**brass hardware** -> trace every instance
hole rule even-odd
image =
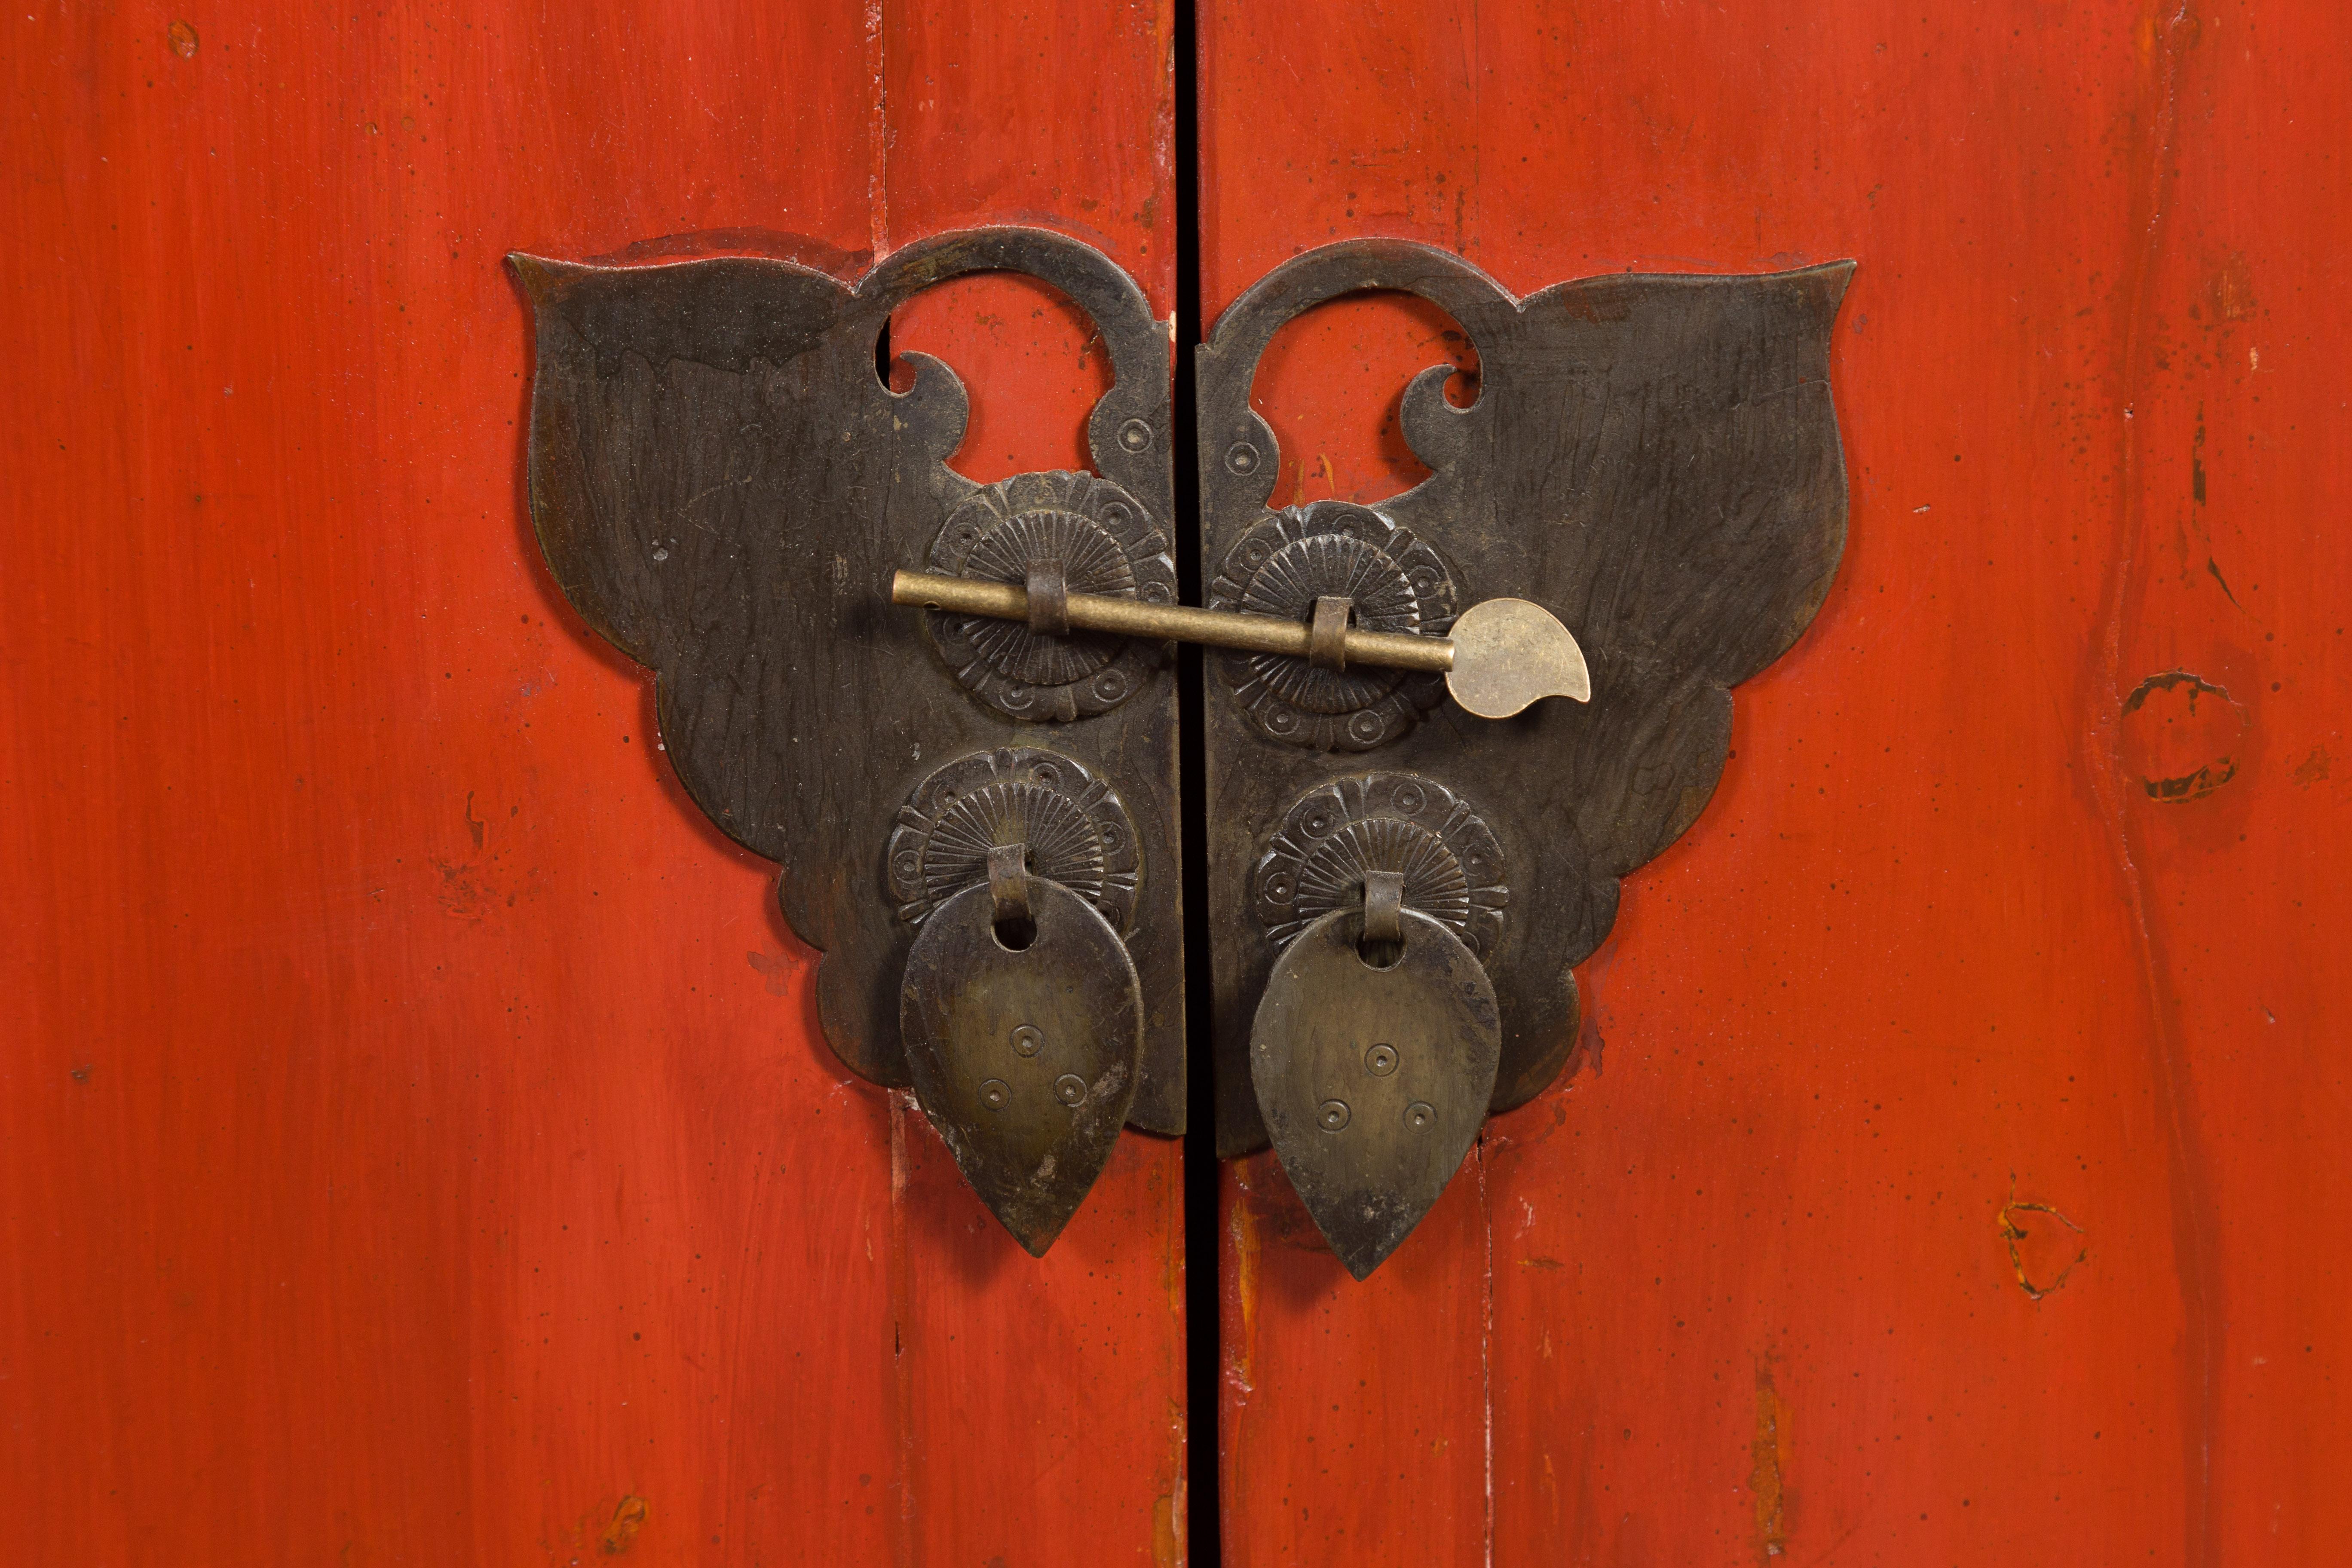
[[[900,1034],[917,1098],[982,1201],[1031,1252],[1042,1254],[1079,1204],[1107,1160],[1118,1122],[1130,1114],[1142,1061],[1140,980],[1121,935],[1135,912],[1140,870],[1135,828],[1118,795],[1072,756],[1034,746],[959,757],[937,769],[910,795],[883,851],[889,889],[901,919],[918,929],[900,982]]]
[[[992,847],[987,853],[988,879],[992,909],[992,923],[1002,939],[1009,929],[1031,927],[1033,923],[1029,897],[1029,879],[1026,865],[1028,847],[1025,841]]]
[[[960,757],[936,769],[908,796],[883,851],[888,890],[901,921],[918,928],[954,896],[970,887],[1007,885],[1015,873],[1049,879],[1078,893],[1122,933],[1133,925],[1141,874],[1137,829],[1119,795],[1072,756],[1037,747],[1018,747]],[[1004,852],[1016,846],[1024,851],[1022,860],[1011,861]]]
[[[1202,593],[1204,607],[1306,621],[1318,597],[1346,597],[1350,625],[1360,630],[1441,637],[1453,626],[1459,592],[1452,568],[1435,546],[1371,509],[1336,500],[1265,516],[1228,548]],[[1206,662],[1233,700],[1217,709],[1240,716],[1264,739],[1311,752],[1374,750],[1402,738],[1445,699],[1444,674],[1362,665],[1334,670],[1274,654],[1226,650]]]
[[[1528,600],[1496,597],[1473,605],[1457,618],[1450,636],[1457,652],[1447,679],[1449,692],[1465,710],[1488,719],[1511,718],[1545,697],[1563,696],[1580,703],[1591,702],[1592,688],[1587,663],[1574,638],[1550,612]]]
[[[1365,911],[1340,909],[1310,923],[1276,962],[1256,1012],[1250,1045],[1253,1083],[1274,1146],[1299,1197],[1343,1264],[1360,1280],[1411,1232],[1453,1177],[1484,1122],[1499,1058],[1500,1037],[1494,987],[1475,957],[1442,922],[1409,909],[1397,915],[1402,948],[1385,965],[1377,965],[1360,951],[1370,933]]]
[[[1240,294],[1195,355],[1202,604],[1288,620],[1304,635],[1318,596],[1349,597],[1352,626],[1495,647],[1492,670],[1539,690],[1570,686],[1566,669],[1540,668],[1543,626],[1472,602],[1500,592],[1545,607],[1574,632],[1591,700],[1535,703],[1505,723],[1463,717],[1522,706],[1520,692],[1477,689],[1465,650],[1445,679],[1364,667],[1350,645],[1341,671],[1269,654],[1210,656],[1200,714],[1218,1153],[1244,1155],[1268,1142],[1261,1009],[1316,919],[1366,909],[1370,871],[1402,872],[1402,912],[1435,918],[1472,951],[1496,996],[1501,1054],[1487,1108],[1508,1111],[1570,1071],[1580,1030],[1577,968],[1610,933],[1624,878],[1662,852],[1697,820],[1727,761],[1734,689],[1790,647],[1830,591],[1843,539],[1847,492],[1831,393],[1831,332],[1852,264],[1837,262],[1768,276],[1607,276],[1513,294],[1464,258],[1427,246],[1383,239],[1347,241],[1296,255]],[[1396,427],[1427,474],[1370,507],[1334,500],[1281,506],[1288,440],[1253,406],[1252,390],[1275,337],[1303,312],[1364,289],[1402,289],[1447,314],[1475,350],[1479,368],[1467,406],[1448,399],[1454,364],[1432,365],[1400,389]],[[1334,1088],[1293,1109],[1308,1117],[1328,1098],[1351,1107],[1342,1143],[1368,1126],[1362,1097]],[[1403,1108],[1437,1128],[1460,1108],[1425,1089]],[[1276,1145],[1287,1166],[1318,1144]]]
[[[1213,646],[1303,657],[1308,652],[1309,628],[1305,625],[1262,616],[1083,594],[1070,594],[1066,603],[1072,629],[1106,631],[1140,639],[1192,641]],[[1022,585],[901,570],[893,574],[891,597],[896,604],[1014,621],[1029,619],[1029,595]],[[1437,671],[1451,670],[1455,657],[1451,644],[1443,639],[1349,630],[1346,640],[1347,656],[1357,662]]]
[[[1403,942],[1402,920],[1405,875],[1396,870],[1371,870],[1365,873],[1363,942],[1369,945],[1394,945]]]
[[[956,681],[997,712],[1018,721],[1070,723],[1118,708],[1151,684],[1162,659],[1159,646],[1099,636],[1075,636],[1062,607],[1069,590],[1172,603],[1177,581],[1168,537],[1131,492],[1106,479],[1077,472],[1024,474],[972,490],[942,522],[928,555],[931,570],[957,578],[1022,584],[1027,607],[1016,625],[994,618],[929,617],[929,636]]]
[[[1025,585],[1028,626],[1032,632],[1043,636],[1066,636],[1071,629],[1067,611],[1067,577],[1062,565],[1056,562],[1032,562],[1027,568]]]
[[[1249,1058],[1255,1095],[1278,1154],[1327,1238],[1360,1279],[1406,1236],[1457,1166],[1462,1150],[1443,1160],[1448,1139],[1474,1137],[1493,1091],[1501,1047],[1492,984],[1480,956],[1498,946],[1508,894],[1502,853],[1486,822],[1450,789],[1417,773],[1391,773],[1349,777],[1308,792],[1294,804],[1255,870],[1256,908],[1270,938],[1283,946],[1254,1016]],[[1328,1134],[1356,1127],[1346,1152],[1279,1131],[1278,1121],[1296,1128],[1311,1105],[1316,1129]],[[1475,1048],[1416,1047],[1417,1029],[1434,1041],[1475,1037]],[[1409,1066],[1402,1083],[1351,1087],[1353,1071],[1384,1081]],[[1376,1102],[1381,1109],[1367,1124],[1357,1119]]]
[[[1314,658],[1320,650],[1326,668],[1341,669],[1350,661],[1386,668],[1444,672],[1456,702],[1479,718],[1508,719],[1547,695],[1590,701],[1591,689],[1586,664],[1572,635],[1548,611],[1528,601],[1502,598],[1474,605],[1455,621],[1450,637],[1364,631],[1334,625],[1327,603],[1345,607],[1345,600],[1318,599],[1313,623],[1296,623],[1261,616],[1070,592],[1062,604],[1070,628],[1117,633],[1139,639],[1188,641],[1216,647]],[[1025,586],[899,570],[892,578],[892,600],[897,604],[1013,621],[1032,621],[1031,599]]]
[[[1724,769],[1734,688],[1790,647],[1828,594],[1844,534],[1844,477],[1829,389],[1829,338],[1850,263],[1761,277],[1610,275],[1513,297],[1460,257],[1395,240],[1347,241],[1293,257],[1240,296],[1196,353],[1198,515],[1176,514],[1166,330],[1141,289],[1102,254],[1042,229],[992,228],[922,241],[853,281],[745,256],[614,268],[514,258],[536,320],[530,505],[554,581],[594,629],[653,672],[666,757],[692,799],[737,844],[786,867],[777,894],[791,927],[824,954],[814,983],[824,1033],[846,1066],[882,1086],[911,1086],[975,1191],[1032,1252],[1052,1242],[1102,1168],[1121,1125],[1181,1133],[1187,1104],[1173,639],[1212,644],[1198,715],[1219,1153],[1273,1145],[1336,1252],[1360,1278],[1396,1247],[1444,1186],[1487,1113],[1522,1104],[1564,1071],[1579,1031],[1576,967],[1610,931],[1623,879],[1692,826]],[[1405,289],[1450,314],[1479,353],[1475,398],[1456,407],[1436,365],[1402,389],[1397,424],[1427,476],[1379,504],[1270,505],[1284,454],[1249,394],[1266,345],[1300,311],[1365,289]],[[1094,321],[1115,375],[1087,418],[1085,467],[976,483],[950,469],[971,406],[950,366],[911,353],[912,388],[894,392],[874,359],[893,311],[938,281],[1002,268],[1045,279]],[[1203,605],[1177,604],[1177,540],[1198,545]]]
[[[1103,1167],[1135,1095],[1143,1046],[1143,1001],[1137,970],[1118,935],[1089,901],[1053,880],[1022,869],[1023,846],[1011,845],[989,855],[990,880],[953,895],[925,921],[908,954],[900,990],[900,1031],[918,1100],[975,1192],[1029,1252],[1041,1257],[1076,1209]],[[1029,928],[1015,947],[1003,929],[1004,894],[1013,887]]]
[[[1387,924],[1394,909],[1435,918],[1483,961],[1501,945],[1511,895],[1507,860],[1493,833],[1477,811],[1452,790],[1421,774],[1399,772],[1351,775],[1312,789],[1292,803],[1255,866],[1250,886],[1256,914],[1268,942],[1286,946],[1309,923],[1336,910],[1364,906],[1369,915],[1368,942],[1402,940]],[[1395,877],[1392,905],[1388,878]]]
[[[551,579],[596,632],[651,671],[664,763],[720,832],[782,868],[773,893],[790,927],[822,955],[812,982],[824,1035],[846,1068],[879,1086],[916,1086],[930,1114],[1018,1117],[1034,1091],[1063,1123],[1121,1107],[1136,1128],[1181,1134],[1187,1109],[1174,671],[1165,645],[877,609],[883,584],[899,565],[1025,583],[1033,565],[1082,593],[1176,597],[1168,335],[1142,289],[1100,251],[1043,229],[1006,227],[935,236],[880,259],[863,279],[839,279],[789,262],[738,255],[622,268],[513,258],[536,325],[528,496]],[[1087,316],[1112,371],[1072,471],[1026,473],[980,485],[947,467],[970,423],[971,400],[951,365],[917,353],[898,356],[912,384],[894,391],[875,355],[895,311],[948,279],[999,270],[1041,279]],[[1048,1031],[1033,1060],[994,1036],[921,1042],[905,1034],[902,992],[929,994],[932,1022],[951,1016],[928,969],[965,914],[983,956],[973,975],[1068,970],[1097,997],[1129,961],[1142,983],[1141,1057],[1125,1068],[1123,1096],[1097,1092],[1104,1075],[1037,1017],[1006,1022]],[[1033,1246],[1067,1215],[1003,1186],[989,1202]],[[1037,933],[1027,950],[999,951],[997,898],[1026,900]],[[1095,1168],[1068,1148],[1055,1155],[1056,1197],[1075,1204]],[[914,1067],[913,1055],[943,1050],[959,1062],[1000,1052],[984,1071]],[[1022,877],[1003,867],[991,892],[990,850],[1027,844]],[[1127,1036],[1123,1001],[1088,1049]],[[1087,1086],[1075,1113],[1053,1090],[1064,1074]],[[1093,924],[1055,913],[1075,899]]]
[[[1309,626],[1307,661],[1313,668],[1343,673],[1347,667],[1346,641],[1353,604],[1348,596],[1320,595],[1315,599]]]

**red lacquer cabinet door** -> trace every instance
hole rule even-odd
[[[1184,1417],[1180,1146],[1132,1134],[1048,1258],[1028,1259],[971,1196],[919,1111],[847,1073],[818,1032],[809,952],[775,913],[773,871],[709,829],[657,752],[646,678],[586,630],[540,563],[523,497],[529,318],[505,252],[631,263],[712,252],[782,256],[851,279],[881,255],[952,227],[1036,222],[1101,247],[1172,313],[1171,7],[948,3],[80,6],[39,0],[6,18],[0,103],[5,700],[0,700],[1,974],[0,1450],[19,1559],[37,1563],[1164,1563],[1182,1557]],[[952,363],[975,391],[961,469],[976,479],[1083,464],[1079,423],[1104,380],[1083,319],[1034,286],[980,279],[917,300],[892,339]]]
[[[2338,7],[2289,3],[1674,5],[1212,1],[1201,17],[1201,311],[1211,321],[1270,267],[1330,239],[1388,235],[1457,250],[1517,294],[1605,272],[1760,272],[1853,258],[1830,363],[1853,500],[1843,569],[1796,648],[1736,692],[1731,762],[1696,826],[1627,884],[1615,931],[1579,973],[1587,1009],[1571,1068],[1549,1092],[1492,1122],[1433,1214],[1365,1284],[1346,1277],[1268,1154],[1230,1167],[1221,1213],[1223,1546],[1231,1564],[2329,1564],[2344,1558],[2352,1438],[2343,942],[2348,908],[2347,428],[2347,26]],[[1272,504],[1393,494],[1423,473],[1394,426],[1398,395],[1415,371],[1470,355],[1454,324],[1427,307],[1371,296],[1295,321],[1261,363],[1255,395],[1285,454]]]

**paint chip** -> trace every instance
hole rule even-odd
[[[600,1538],[601,1548],[607,1555],[619,1555],[628,1551],[648,1518],[648,1506],[644,1499],[633,1494],[624,1497],[616,1507],[613,1519]]]
[[[1788,1456],[1788,1406],[1778,1394],[1769,1358],[1759,1358],[1755,1378],[1755,1428],[1751,1445],[1750,1487],[1757,1526],[1757,1545],[1760,1560],[1767,1561],[1783,1556],[1786,1547],[1784,1471]]]
[[[2149,676],[2124,700],[2121,710],[2124,761],[2151,799],[2168,805],[2201,799],[2229,782],[2238,771],[2236,756],[2252,717],[2225,689],[2181,668]]]
[[[2006,1244],[2017,1282],[2031,1300],[2038,1301],[2064,1284],[2075,1267],[2088,1259],[2084,1229],[2049,1204],[2016,1199],[2013,1192],[2000,1212],[1999,1233]]]

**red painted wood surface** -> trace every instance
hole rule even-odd
[[[1591,1013],[1573,1078],[1493,1126],[1435,1213],[1367,1285],[1349,1282],[1265,1157],[1237,1166],[1225,1192],[1222,1497],[1231,1563],[2336,1563],[2352,1527],[2352,1429],[2343,936],[2352,927],[2347,494],[2347,20],[2338,8],[2285,4],[1599,5],[1219,0],[1202,24],[1204,314],[1295,251],[1340,236],[1400,235],[1459,248],[1518,292],[1609,269],[1755,270],[1856,258],[1832,362],[1854,500],[1843,572],[1806,639],[1738,695],[1734,761],[1698,826],[1629,885],[1616,933],[1580,973]],[[1296,326],[1257,389],[1286,445],[1279,500],[1391,493],[1412,468],[1381,421],[1408,375],[1446,350],[1427,313],[1355,302]]]
[[[846,1075],[817,1036],[807,952],[773,914],[772,872],[709,831],[654,749],[646,681],[577,623],[539,564],[521,502],[526,316],[501,255],[656,256],[669,235],[856,272],[873,253],[973,222],[1050,221],[1104,247],[1171,308],[1169,7],[718,5],[81,7],[34,0],[6,18],[0,109],[6,614],[0,616],[0,863],[5,866],[0,1040],[0,1453],[16,1559],[37,1563],[1097,1563],[1176,1561],[1183,1521],[1181,1180],[1174,1143],[1133,1136],[1048,1259],[1032,1263],[972,1200],[919,1113]],[[969,471],[1068,463],[1095,365],[1037,342],[1033,294],[979,282],[910,309],[898,342],[943,354],[976,388]]]

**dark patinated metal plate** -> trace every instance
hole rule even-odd
[[[1257,914],[1253,876],[1275,849],[1293,805],[1329,782],[1370,770],[1417,773],[1475,803],[1508,868],[1511,917],[1482,958],[1496,984],[1503,1037],[1494,1109],[1521,1104],[1552,1080],[1573,1047],[1579,1008],[1572,966],[1592,952],[1613,923],[1621,879],[1674,842],[1705,806],[1727,759],[1731,686],[1760,670],[1796,640],[1827,593],[1844,540],[1847,489],[1828,381],[1831,325],[1853,266],[1843,262],[1762,277],[1612,276],[1560,285],[1518,300],[1458,256],[1404,241],[1348,241],[1304,254],[1265,276],[1224,314],[1199,358],[1202,561],[1224,563],[1253,539],[1294,538],[1266,505],[1281,462],[1273,430],[1248,403],[1259,356],[1282,324],[1318,303],[1360,289],[1404,289],[1437,303],[1462,325],[1480,356],[1480,393],[1472,407],[1454,409],[1442,394],[1451,365],[1427,370],[1402,390],[1402,429],[1432,476],[1370,509],[1444,563],[1455,605],[1510,595],[1545,605],[1575,637],[1591,668],[1591,702],[1545,701],[1507,721],[1477,720],[1446,701],[1321,750],[1268,733],[1260,688],[1317,689],[1304,669],[1289,684],[1259,669],[1254,688],[1210,679],[1204,696],[1208,879],[1220,1154],[1247,1153],[1267,1138],[1245,1068],[1249,1025],[1285,939]]]
[[[1441,637],[1451,627],[1456,610],[1452,576],[1439,553],[1371,509],[1327,500],[1269,516],[1233,545],[1204,594],[1207,607],[1302,621],[1323,594],[1343,595],[1349,601],[1352,626],[1361,630]],[[1245,711],[1257,734],[1313,751],[1372,750],[1409,728],[1446,695],[1444,676],[1359,665],[1340,670],[1317,668],[1305,658],[1223,649],[1210,659],[1221,685]]]
[[[1138,973],[1117,933],[1086,899],[1040,876],[1025,884],[1034,938],[1016,952],[997,937],[990,887],[976,885],[947,900],[925,922],[907,962],[901,1002],[901,1032],[919,1102],[981,1198],[1031,1254],[1044,1255],[1103,1169],[1135,1095],[1142,1046],[1143,999]]]
[[[1402,952],[1389,967],[1376,967],[1358,952],[1364,919],[1359,910],[1325,914],[1303,930],[1276,962],[1255,1014],[1249,1051],[1255,1094],[1282,1166],[1318,1227],[1350,1273],[1362,1279],[1399,1245],[1431,1207],[1461,1164],[1486,1115],[1500,1055],[1496,992],[1474,954],[1440,921],[1406,910]]]
[[[591,626],[656,673],[658,721],[667,760],[699,806],[737,843],[783,866],[779,896],[792,929],[824,954],[816,982],[826,1039],[850,1068],[886,1086],[910,1081],[898,1035],[899,977],[918,929],[891,891],[891,843],[908,802],[945,761],[1042,744],[1071,758],[1116,794],[1133,826],[1133,910],[1124,935],[1148,991],[1135,1124],[1174,1133],[1185,1126],[1183,985],[1176,821],[1175,686],[1165,646],[1086,644],[1048,669],[1013,637],[967,647],[888,601],[891,573],[949,561],[945,569],[1014,573],[1036,549],[1070,548],[1088,584],[1142,595],[1172,588],[1168,337],[1133,279],[1090,246],[1039,229],[992,228],[943,236],[897,252],[854,283],[780,260],[733,257],[620,268],[513,258],[537,326],[529,464],[532,516],[554,579]],[[946,466],[965,431],[968,397],[948,365],[912,353],[913,389],[894,394],[877,374],[877,342],[893,310],[934,283],[988,269],[1023,272],[1053,284],[1092,318],[1116,376],[1087,426],[1094,475],[1041,474],[979,487]]]

